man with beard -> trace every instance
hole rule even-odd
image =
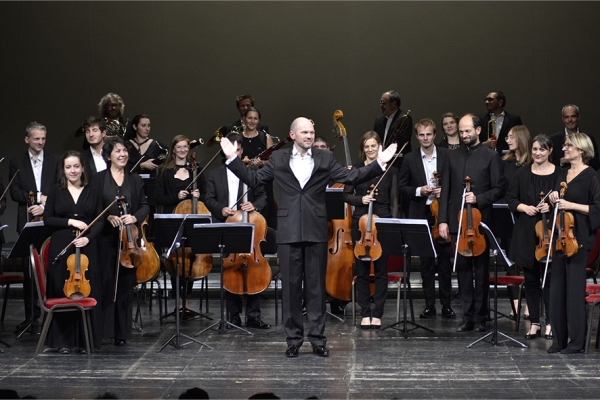
[[[506,98],[503,92],[499,91],[492,91],[486,96],[485,101],[487,112],[480,117],[481,121],[481,131],[479,139],[484,145],[502,155],[504,151],[508,150],[508,145],[505,138],[511,128],[518,125],[522,125],[521,119],[518,115],[510,114],[504,110],[506,103]],[[488,133],[488,128],[493,131]]]

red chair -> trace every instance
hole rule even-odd
[[[517,309],[515,309],[513,301],[510,301],[511,307],[515,320],[516,324],[515,331],[519,331],[520,323],[520,315],[522,300],[522,292],[525,278],[521,275],[503,275],[497,277],[497,284],[509,286],[510,285],[517,285],[519,288],[517,302]],[[489,284],[494,286],[494,276],[492,273],[489,277]],[[488,304],[491,299],[491,295],[492,289],[488,290]],[[510,317],[498,311],[498,314],[505,317],[510,318]],[[492,307],[488,307],[488,310],[492,311],[494,309]]]
[[[589,347],[594,317],[595,315],[595,310],[598,305],[600,305],[600,294],[592,294],[587,296],[586,297],[586,304],[589,308],[588,315],[588,319],[586,339],[585,348],[585,353],[588,353]],[[598,348],[600,344],[600,320],[599,320],[597,329],[596,334],[596,343],[595,347]]]
[[[596,229],[596,234],[594,246],[590,253],[586,266],[586,279],[593,279],[594,284],[597,284],[597,280],[596,277],[598,274],[600,267],[600,229]]]
[[[400,309],[401,293],[403,278],[403,256],[389,255],[387,266],[388,274],[388,283],[395,283],[397,292],[397,310],[396,321],[400,321]],[[352,288],[351,292],[352,296],[352,312],[354,325],[356,325],[356,296],[355,283],[358,277],[354,276],[352,283]],[[414,312],[412,296],[410,282],[410,278],[407,281],[407,297],[409,300],[411,315],[411,321],[414,321]],[[375,284],[375,278],[374,274],[369,274],[369,284]],[[409,276],[410,272],[407,275]]]
[[[40,308],[47,313],[39,341],[36,349],[35,356],[38,355],[45,341],[52,320],[55,312],[80,312],[82,317],[88,357],[90,357],[93,350],[93,339],[91,331],[91,320],[89,311],[97,305],[95,298],[71,299],[66,297],[46,299],[46,274],[37,250],[32,244],[30,248],[31,266],[38,294]]]

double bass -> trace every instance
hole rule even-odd
[[[256,211],[249,212],[237,209],[235,213],[226,219],[226,223],[253,223],[255,227],[251,253],[230,253],[228,257],[224,260],[223,269],[223,287],[231,293],[239,295],[244,294],[254,295],[263,292],[269,285],[272,278],[272,274],[268,259],[263,256],[261,250],[260,243],[266,241],[267,227],[266,220],[261,214]],[[244,183],[243,188],[244,194],[242,202],[247,202],[247,187]]]

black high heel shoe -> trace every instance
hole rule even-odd
[[[549,333],[544,335],[546,340],[553,340],[553,337],[552,328]]]
[[[525,339],[531,340],[541,336],[541,325],[538,323],[532,323],[529,332],[525,335]],[[536,332],[532,333],[532,329],[534,326],[538,328]]]

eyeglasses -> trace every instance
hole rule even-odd
[[[173,149],[178,150],[188,150],[189,148],[190,147],[186,145],[184,146],[177,146]]]
[[[483,100],[486,102],[492,102],[498,99],[496,98],[488,97]]]
[[[507,142],[513,140],[515,140],[516,137],[511,135],[507,136],[505,138],[506,143]]]
[[[111,103],[107,103],[106,108],[119,108],[120,106],[120,104],[118,103],[115,104]]]
[[[385,105],[386,104],[390,102],[388,101],[386,101],[380,100],[379,104],[381,105]]]
[[[565,147],[570,148],[575,146],[571,143],[567,143],[569,142],[565,143],[564,142],[563,147]]]

